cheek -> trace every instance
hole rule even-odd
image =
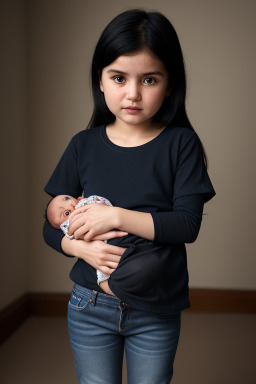
[[[156,90],[149,95],[148,96],[148,101],[151,107],[159,109],[162,104],[164,100],[166,94],[167,93],[162,91],[164,90]]]
[[[119,102],[119,98],[120,98],[118,93],[113,91],[108,91],[104,93],[105,100],[108,107],[113,107]]]

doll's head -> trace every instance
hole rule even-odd
[[[139,9],[135,9],[124,12],[113,19],[104,30],[95,49],[91,68],[92,86],[95,107],[89,126],[97,126],[103,124],[110,124],[114,122],[116,116],[108,109],[105,99],[100,87],[100,82],[103,68],[108,66],[112,63],[120,56],[133,54],[144,51],[157,58],[164,64],[169,76],[169,87],[170,91],[158,111],[154,116],[155,120],[163,125],[170,124],[176,124],[191,127],[185,111],[186,81],[185,72],[182,53],[179,41],[175,30],[169,20],[159,12],[148,12]]]
[[[50,224],[55,228],[60,228],[60,225],[68,219],[70,214],[74,211],[75,207],[78,203],[80,198],[79,199],[75,199],[74,197],[67,195],[58,195],[52,199],[48,205],[46,213],[47,218]]]

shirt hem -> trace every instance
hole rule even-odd
[[[120,290],[117,286],[113,285],[112,281],[110,279],[109,283],[109,286],[113,293],[123,302],[131,306],[131,308],[160,315],[172,315],[182,310],[184,310],[190,307],[190,303],[189,299],[185,299],[182,304],[179,305],[174,307],[163,306],[159,306],[159,308],[157,308],[152,303],[149,307],[144,304],[138,303],[126,296],[125,293]],[[152,309],[152,306],[154,306],[154,309]]]

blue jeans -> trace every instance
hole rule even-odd
[[[75,284],[73,289],[68,307],[68,322],[69,332],[79,384],[122,384],[122,371],[123,353],[125,348],[127,367],[127,376],[128,384],[169,384],[173,374],[173,363],[179,339],[181,314],[179,313],[166,317],[132,309],[126,303],[122,303],[118,298],[107,294],[99,293]]]

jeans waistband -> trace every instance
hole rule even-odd
[[[76,283],[75,282],[73,289],[75,291],[89,298],[93,305],[94,304],[95,304],[97,300],[99,303],[102,303],[116,307],[122,307],[126,306],[126,307],[130,306],[128,304],[123,302],[118,298],[112,295],[106,293],[102,293],[82,286]]]

